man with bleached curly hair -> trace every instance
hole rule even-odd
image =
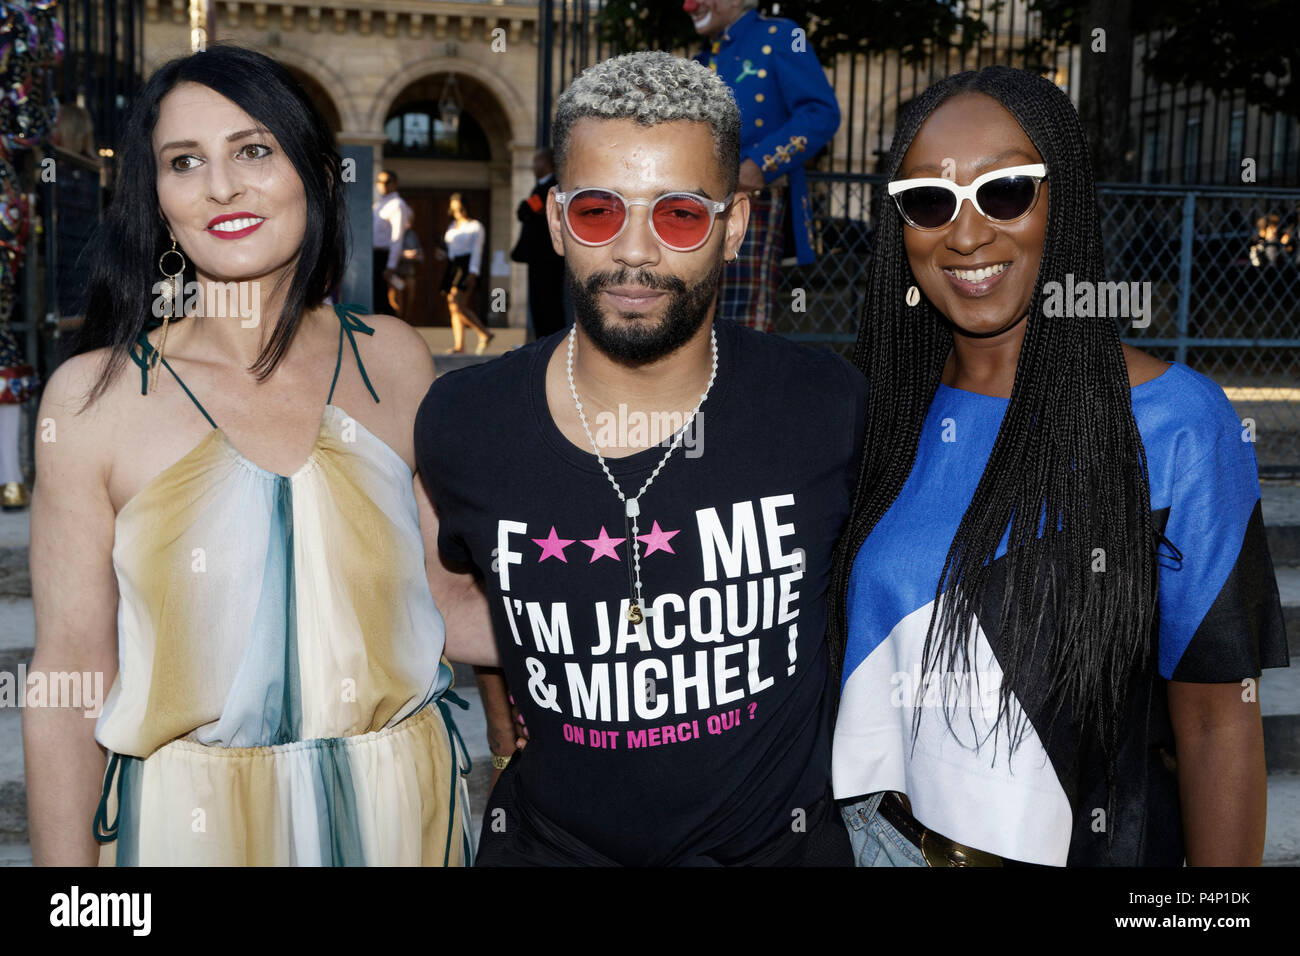
[[[440,607],[451,607],[481,579],[494,614],[495,652],[530,734],[526,747],[511,755],[485,810],[478,860],[481,865],[852,865],[851,848],[829,793],[830,670],[825,639],[827,580],[836,536],[849,512],[867,385],[847,361],[714,318],[719,273],[743,242],[750,198],[737,190],[741,120],[731,92],[707,67],[663,53],[639,53],[604,61],[581,74],[558,100],[553,128],[557,185],[546,198],[551,242],[563,258],[577,324],[488,363],[445,375],[430,389],[416,421],[417,458],[440,520],[433,582]],[[509,725],[495,737],[514,743]]]

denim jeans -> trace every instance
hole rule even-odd
[[[856,864],[860,867],[927,866],[920,850],[883,818],[876,809],[885,793],[877,791],[861,800],[841,807],[841,815],[848,830]]]

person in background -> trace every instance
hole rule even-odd
[[[441,289],[446,295],[453,332],[453,348],[447,350],[449,354],[463,352],[464,327],[468,325],[478,332],[480,338],[475,354],[482,354],[495,336],[485,326],[475,313],[472,305],[480,272],[485,237],[482,223],[467,216],[460,193],[453,193],[449,202],[449,213],[452,221],[444,236],[449,261],[443,277]]]
[[[1251,244],[1249,252],[1252,265],[1257,267],[1277,265],[1281,255],[1288,241],[1288,236],[1284,233],[1279,235],[1281,227],[1281,217],[1276,212],[1265,216],[1260,216],[1256,222],[1256,235]]]
[[[390,170],[382,170],[376,179],[380,198],[373,206],[373,237],[372,308],[376,314],[400,315],[402,301],[395,286],[406,235],[412,224],[413,214],[410,206],[398,195],[398,175]]]
[[[566,324],[564,310],[564,270],[563,257],[554,251],[546,220],[545,207],[546,196],[556,181],[553,168],[553,152],[549,147],[534,152],[533,167],[537,181],[530,195],[518,205],[517,216],[522,226],[519,238],[511,254],[512,261],[528,264],[528,308],[533,338],[541,338],[563,329]]]
[[[784,243],[784,221],[789,210],[799,265],[808,265],[816,259],[811,204],[803,165],[831,140],[839,126],[840,111],[833,91],[814,52],[808,48],[806,33],[791,20],[762,16],[756,9],[757,0],[685,0],[683,6],[698,33],[710,40],[710,47],[694,58],[716,72],[730,86],[742,116],[742,142],[739,189],[751,192],[751,219],[738,259],[724,269],[718,315],[763,331],[773,331],[775,298]]]
[[[1282,246],[1284,261],[1290,259],[1300,266],[1300,206],[1296,206],[1283,222],[1283,230],[1279,240]]]
[[[4,323],[0,323],[0,508],[4,511],[21,511],[28,507],[31,498],[25,484],[19,449],[20,435],[22,427],[22,405],[41,385],[34,368],[28,363],[18,340]]]

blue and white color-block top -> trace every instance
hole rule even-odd
[[[1129,733],[1119,756],[1115,806],[1109,809],[1105,771],[1095,742],[1083,744],[1074,725],[1047,730],[1050,715],[1040,687],[1013,687],[1011,722],[1024,715],[1030,728],[1010,754],[1005,724],[994,734],[1003,669],[993,619],[1000,611],[1000,593],[982,596],[976,618],[989,627],[972,626],[972,673],[922,680],[921,656],[945,557],[994,445],[1009,400],[940,385],[925,420],[914,467],[899,495],[858,551],[849,584],[847,649],[833,756],[834,793],[839,799],[891,789],[908,795],[917,820],[947,838],[1015,860],[1048,865],[1181,865],[1184,855],[1173,737],[1167,706],[1166,681],[1237,682],[1288,662],[1280,600],[1265,540],[1254,448],[1222,390],[1206,377],[1176,363],[1159,376],[1132,389],[1132,409],[1147,455],[1154,529],[1164,535],[1158,554],[1158,604],[1152,658],[1128,688]],[[996,589],[1006,544],[1003,540],[990,577]],[[943,693],[963,706],[945,719]],[[915,741],[912,721],[921,710]]]

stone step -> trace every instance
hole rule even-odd
[[[9,844],[0,843],[0,867],[19,867],[32,865],[31,852],[29,844],[25,842]]]
[[[493,338],[485,350],[484,358],[488,359],[525,344],[527,339],[527,329],[520,327],[506,327],[488,326]],[[415,330],[424,338],[435,359],[442,358],[454,344],[453,331],[449,326],[441,327],[415,326]],[[454,353],[451,357],[474,357],[474,351],[479,341],[477,332],[467,328],[463,338],[464,353]]]
[[[522,328],[491,328],[494,337],[482,356],[474,353],[478,341],[478,334],[472,330],[467,330],[464,339],[465,352],[449,354],[445,351],[453,346],[452,333],[450,327],[417,327],[417,331],[424,337],[434,358],[435,374],[440,375],[461,368],[489,361],[509,350],[525,344],[527,331]]]
[[[1266,761],[1269,774],[1288,773],[1300,773],[1300,659],[1294,659],[1292,667],[1264,669],[1259,682],[1259,699],[1263,722]]]
[[[1300,526],[1266,525],[1266,534],[1270,555],[1276,568],[1287,567],[1300,568]]]
[[[27,843],[26,804],[21,726],[22,712],[21,708],[0,706],[0,850],[11,843]],[[30,662],[35,631],[33,605],[30,597],[0,599],[0,673],[12,675],[15,682],[19,666]]]
[[[31,597],[0,597],[0,671],[13,672],[19,663],[29,663],[31,658],[35,632],[33,603]]]
[[[1265,525],[1270,554],[1276,567],[1300,567],[1300,482],[1265,479],[1261,481],[1262,515]]]
[[[1275,571],[1283,607],[1283,616],[1291,655],[1297,667],[1300,667],[1300,567],[1277,567]]]
[[[0,511],[0,597],[25,597],[31,594],[30,574],[28,560],[28,546],[30,538],[30,525],[29,510],[14,512]]]
[[[23,754],[21,731],[21,709],[0,707],[0,845],[27,842],[27,817]]]
[[[27,841],[26,805],[21,734],[21,709],[0,706],[0,865],[6,865],[5,857],[9,844]],[[0,598],[0,674],[14,675],[15,684],[20,665],[30,663],[35,632],[33,605],[30,597],[16,598]]]
[[[1270,774],[1267,779],[1267,810],[1266,841],[1263,865],[1276,866],[1300,866],[1300,774]]]
[[[470,353],[453,355],[437,354],[434,357],[435,374],[440,376],[459,369],[488,362],[497,357],[490,354],[480,356]]]

